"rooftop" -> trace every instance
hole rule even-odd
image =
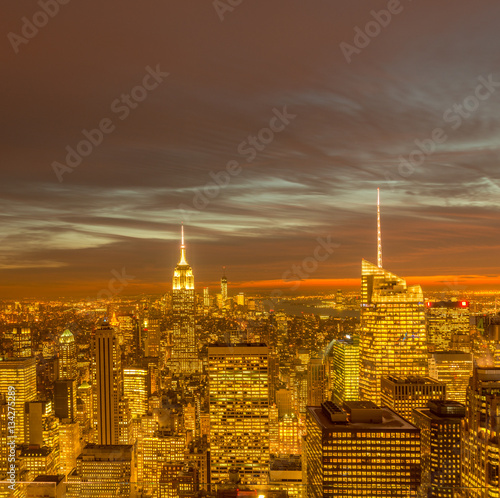
[[[349,402],[350,413],[354,411],[361,412],[366,411],[370,414],[377,413],[380,422],[360,421],[352,422],[348,417],[345,423],[336,423],[332,422],[327,414],[321,407],[311,406],[307,406],[307,412],[322,430],[336,432],[357,431],[361,430],[366,431],[380,432],[381,430],[398,431],[419,431],[414,425],[404,419],[396,413],[386,407],[381,408],[371,402]],[[348,415],[347,411],[343,411]]]

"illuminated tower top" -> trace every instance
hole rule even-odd
[[[74,341],[74,336],[68,328],[67,330],[65,330],[61,336],[60,335],[59,342],[60,344],[64,344],[73,343]]]
[[[184,233],[184,227],[182,223],[181,228],[181,255],[180,260],[178,264],[178,266],[183,265],[181,266],[188,265],[186,258],[185,250]]]
[[[377,263],[379,268],[382,268],[382,253],[381,232],[380,208],[380,190],[381,189],[377,188]]]
[[[223,275],[221,279],[221,291],[222,301],[222,305],[225,306],[227,299],[227,280],[225,272],[225,265],[223,268]]]
[[[180,259],[174,271],[173,284],[173,290],[190,289],[194,289],[194,278],[192,270],[186,259],[186,250],[184,238],[184,227],[182,223],[181,230],[181,248]]]

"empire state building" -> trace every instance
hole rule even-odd
[[[173,282],[172,302],[173,318],[173,343],[171,361],[172,368],[176,373],[185,374],[192,373],[200,369],[195,334],[195,302],[194,279],[192,268],[188,263],[186,259],[186,250],[184,240],[184,227],[182,226],[180,259],[174,271]]]

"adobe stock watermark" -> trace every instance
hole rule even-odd
[[[110,273],[114,276],[108,282],[108,286],[102,289],[98,292],[96,296],[97,300],[109,300],[111,299],[120,293],[128,286],[130,281],[134,280],[136,277],[131,275],[127,275],[125,268],[121,268],[121,273],[114,269]],[[89,296],[85,299],[88,301],[92,300]]]
[[[11,32],[8,33],[7,37],[15,53],[18,54],[20,51],[19,47],[22,45],[27,45],[29,41],[36,37],[41,29],[45,27],[49,22],[50,19],[55,17],[60,12],[60,6],[68,4],[71,0],[40,0],[36,3],[41,7],[31,18],[31,20],[26,17],[22,17],[21,20],[23,23],[20,30],[21,35]]]
[[[244,0],[214,0],[213,3],[214,8],[221,22],[224,21],[225,15],[228,12],[232,13],[235,9],[237,7],[242,4]]]
[[[182,212],[183,219],[187,222],[191,219],[192,215],[191,211],[196,210],[200,211],[206,208],[210,202],[218,196],[221,190],[225,188],[230,184],[232,177],[238,176],[242,171],[242,165],[236,160],[227,161],[226,168],[214,173],[212,170],[209,174],[212,180],[196,191],[193,197],[191,206],[182,203],[177,206]],[[256,135],[250,135],[238,145],[237,150],[240,156],[245,157],[247,163],[253,162],[259,154],[270,144],[274,141],[276,134],[282,132],[298,115],[288,113],[287,106],[284,106],[282,110],[275,108],[272,110],[273,116],[269,121],[268,127],[261,128]]]
[[[334,252],[336,248],[340,247],[340,244],[331,240],[332,235],[327,235],[329,236],[316,238],[317,246],[314,248],[312,256],[308,256],[303,259],[300,265],[295,264],[283,272],[281,279],[285,284],[292,283],[294,284],[286,290],[294,291],[299,288],[303,280],[308,279],[312,274],[316,272],[320,264],[328,259]],[[270,298],[264,302],[270,306],[276,304],[276,299],[281,297],[284,294],[282,289],[276,288],[271,291]]]
[[[111,118],[107,117],[100,120],[96,128],[89,130],[86,129],[82,130],[83,139],[81,140],[73,147],[69,145],[65,149],[67,152],[64,163],[53,161],[52,167],[57,178],[60,183],[63,181],[63,174],[72,172],[82,163],[83,159],[91,155],[95,148],[102,144],[106,135],[108,135],[116,130],[116,126]],[[169,73],[163,72],[157,63],[155,70],[150,66],[145,67],[146,73],[142,79],[142,83],[133,87],[128,94],[123,94],[111,102],[110,109],[116,115],[120,121],[124,121],[130,114],[142,102],[147,98],[150,92],[158,88],[161,83],[169,76]]]
[[[453,131],[458,130],[466,120],[470,118],[479,108],[482,103],[490,98],[500,86],[500,81],[494,81],[491,73],[487,78],[483,76],[478,77],[479,84],[475,87],[474,92],[464,98],[462,102],[456,103],[444,111],[442,118],[443,122],[449,124],[449,128]],[[398,172],[401,177],[407,178],[413,174],[417,168],[423,164],[430,156],[436,152],[438,145],[442,145],[449,139],[449,135],[444,127],[436,127],[430,133],[428,138],[418,139],[414,139],[415,148],[411,151],[407,157],[399,156]],[[386,171],[385,174],[386,180],[396,181],[395,177]]]
[[[404,10],[404,6],[402,5],[400,0],[389,0],[387,4],[387,8],[377,11],[373,10],[370,12],[372,19],[366,23],[363,30],[358,25],[354,29],[354,36],[352,44],[345,42],[341,42],[339,46],[346,61],[350,64],[354,54],[359,55],[362,51],[370,45],[371,41],[379,35],[391,22],[394,16],[399,14]]]

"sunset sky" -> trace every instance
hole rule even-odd
[[[179,255],[180,223],[185,222],[188,261],[193,267],[197,289],[217,285],[224,264],[232,290],[290,289],[295,265],[305,268],[310,281],[294,285],[301,291],[358,285],[362,258],[376,262],[376,196],[381,187],[383,258],[385,268],[429,289],[451,286],[499,288],[500,210],[500,3],[491,0],[475,3],[468,0],[355,0],[244,0],[237,6],[220,10],[229,0],[175,0],[69,1],[28,39],[24,20],[43,19],[39,2],[16,0],[4,7],[0,21],[1,43],[0,184],[0,299],[28,297],[96,296],[116,271],[132,276],[122,293],[160,293],[171,289],[171,276]],[[52,163],[65,164],[68,146],[74,148],[85,138],[81,131],[96,129],[104,119],[112,129],[78,166],[58,178]],[[244,142],[272,123],[281,129],[253,155]],[[226,187],[207,187],[230,161],[234,168]],[[134,91],[142,100],[126,110],[120,99],[139,84],[153,89]],[[336,246],[322,261],[313,262],[320,238]],[[385,27],[375,23],[376,11],[394,9]],[[415,143],[424,141],[433,151],[425,156]],[[359,36],[368,23],[374,37]],[[290,116],[287,125],[277,118],[285,112]],[[414,165],[400,164],[413,153]],[[355,49],[346,57],[347,43]]]

